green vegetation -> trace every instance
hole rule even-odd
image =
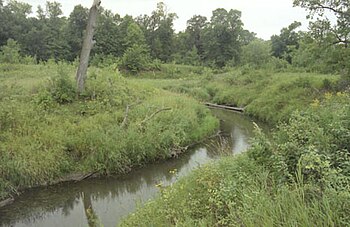
[[[52,183],[72,173],[88,173],[95,172],[104,174],[115,173],[125,173],[136,167],[147,163],[172,157],[185,150],[186,146],[213,133],[218,125],[218,121],[210,115],[209,111],[192,99],[183,96],[170,93],[137,83],[129,82],[117,73],[107,70],[91,69],[85,93],[77,99],[74,83],[71,77],[74,67],[66,64],[49,64],[36,66],[14,65],[11,71],[7,71],[6,66],[2,65],[0,97],[0,168],[1,178],[0,199],[15,193],[20,189]],[[26,87],[19,86],[26,83]]]
[[[278,127],[267,137],[257,126],[257,133],[248,152],[236,157],[228,157],[201,168],[172,186],[161,189],[161,195],[127,218],[122,225],[129,226],[257,226],[350,226],[350,157],[349,153],[350,129],[350,58],[349,37],[350,13],[348,0],[294,0],[294,5],[305,8],[313,19],[307,31],[297,31],[301,24],[294,22],[266,41],[260,40],[250,31],[244,30],[240,10],[214,9],[210,19],[197,15],[188,20],[186,31],[176,33],[173,27],[177,15],[168,11],[166,5],[160,2],[152,13],[134,18],[127,15],[123,17],[100,7],[88,77],[85,91],[77,93],[73,77],[89,10],[78,4],[68,18],[62,16],[61,3],[48,1],[44,10],[39,5],[36,17],[30,17],[33,8],[28,4],[12,0],[5,3],[0,1],[0,199],[16,194],[21,189],[58,182],[73,173],[121,174],[141,165],[173,157],[184,151],[187,146],[213,133],[219,123],[198,101],[244,107],[245,113]],[[327,18],[330,13],[337,20],[331,21]]]
[[[347,226],[350,222],[348,214],[350,210],[349,175],[350,164],[349,149],[350,123],[350,97],[342,93],[335,95],[328,93],[322,101],[316,101],[306,110],[302,112],[295,112],[292,116],[289,124],[281,124],[273,135],[268,137],[257,128],[257,134],[252,144],[252,148],[245,154],[235,157],[229,157],[200,168],[171,187],[161,189],[161,196],[155,200],[148,203],[134,214],[130,215],[122,224],[122,226],[218,226],[269,226],[273,225],[294,226]]]
[[[187,94],[201,101],[210,102],[232,106],[244,107],[247,114],[266,122],[272,125],[282,121],[288,120],[291,113],[296,110],[301,110],[325,92],[339,89],[338,85],[339,76],[306,73],[288,72],[274,72],[270,70],[255,70],[251,68],[233,69],[225,73],[214,75],[212,71],[204,69],[197,74],[194,70],[188,74],[193,76],[181,77],[181,75],[185,75],[186,70],[178,66],[178,72],[179,79],[167,79],[161,80],[143,79],[142,82],[174,92]],[[161,74],[156,74],[155,78],[162,78]]]

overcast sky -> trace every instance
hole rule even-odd
[[[304,9],[293,7],[293,0],[164,0],[170,12],[175,12],[179,17],[175,22],[175,30],[180,31],[186,29],[186,21],[194,15],[202,15],[210,18],[212,11],[218,8],[235,9],[242,11],[242,19],[246,29],[256,33],[259,38],[268,39],[274,34],[279,34],[280,30],[295,21],[300,21],[303,25],[303,29],[307,28],[308,23],[305,18],[306,14]],[[126,14],[137,16],[141,14],[150,14],[156,7],[158,0],[102,0],[103,7],[123,16]],[[55,0],[62,4],[62,9],[67,17],[72,10],[74,6],[80,4],[89,8],[92,4],[93,0]],[[44,5],[47,0],[19,0],[33,5],[33,10],[35,13],[37,5]]]

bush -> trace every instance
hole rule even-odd
[[[282,124],[278,127],[278,131],[274,133],[271,142],[266,138],[254,140],[250,154],[253,159],[273,170],[273,172],[280,181],[296,181],[295,174],[299,168],[305,182],[316,184],[322,187],[329,186],[334,186],[335,182],[344,181],[350,183],[350,158],[348,149],[350,146],[350,112],[349,97],[344,94],[333,95],[328,93],[322,103],[316,100],[309,110],[301,112],[295,112],[290,119],[288,124]]]
[[[69,74],[66,70],[64,64],[59,65],[59,66],[57,75],[51,77],[49,85],[47,89],[48,89],[54,101],[55,101],[60,104],[65,104],[73,102],[73,101],[76,97],[76,90],[75,85]]]
[[[119,66],[120,60],[120,59],[110,54],[109,55],[99,54],[95,54],[92,58],[91,62],[90,62],[92,66],[99,67],[101,68],[115,66],[116,69],[118,64]]]
[[[262,66],[269,62],[270,59],[272,58],[271,47],[270,43],[260,40],[256,40],[251,42],[247,45],[242,47],[241,61],[243,65],[252,65],[253,67],[257,67],[257,68]]]
[[[151,59],[148,48],[144,45],[142,45],[134,44],[134,45],[127,49],[123,56],[121,60],[121,63],[119,67],[121,70],[125,70],[135,74],[141,71],[149,69],[151,63]]]
[[[19,63],[21,59],[20,52],[20,47],[18,43],[14,40],[12,39],[8,39],[6,45],[1,47],[0,60],[1,62],[13,64],[17,64]]]
[[[341,73],[341,77],[339,81],[338,80],[337,88],[339,91],[343,91],[346,90],[350,91],[350,69],[346,70],[345,70]]]

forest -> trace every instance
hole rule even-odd
[[[310,22],[309,31],[299,31],[300,22],[295,22],[286,27],[281,29],[280,34],[272,36],[270,40],[266,41],[257,38],[255,33],[244,29],[244,24],[241,18],[241,12],[237,10],[215,9],[209,19],[203,16],[195,15],[187,21],[187,27],[184,31],[176,33],[172,25],[178,16],[174,13],[169,12],[167,7],[163,2],[158,3],[156,8],[151,15],[142,15],[135,17],[127,15],[123,17],[101,7],[99,11],[99,17],[94,39],[95,41],[91,65],[98,66],[104,66],[115,64],[122,70],[136,72],[157,69],[161,63],[169,63],[199,66],[207,66],[212,68],[235,67],[245,65],[257,68],[266,67],[284,68],[290,66],[323,73],[341,72],[349,61],[348,45],[349,41],[348,7],[346,2],[342,3],[330,3],[337,20],[335,24],[326,17]],[[45,6],[37,8],[35,17],[33,17],[33,10],[31,5],[15,1],[9,1],[5,6],[2,0],[0,4],[1,19],[0,46],[2,46],[2,62],[45,62],[49,60],[73,62],[78,58],[88,18],[88,9],[80,5],[75,6],[68,18],[63,16],[60,2],[47,2]],[[295,1],[295,6],[299,5],[308,9],[311,15],[324,12],[316,4],[308,1]],[[14,51],[12,54],[5,51]]]
[[[295,21],[267,40],[260,39],[254,32],[245,29],[241,11],[237,9],[213,9],[211,17],[196,15],[188,19],[186,30],[178,32],[174,30],[174,21],[179,17],[160,1],[150,15],[123,16],[99,6],[86,83],[83,92],[77,90],[75,74],[78,67],[90,9],[78,4],[66,18],[58,1],[49,1],[35,9],[29,4],[14,0],[0,0],[0,225],[15,225],[15,221],[4,215],[7,208],[29,189],[60,184],[67,181],[80,181],[92,177],[119,175],[125,176],[140,168],[180,157],[194,146],[216,135],[222,122],[203,104],[213,103],[242,109],[255,129],[246,152],[232,156],[229,151],[222,151],[222,157],[205,164],[168,186],[157,184],[158,195],[136,209],[122,220],[122,226],[350,226],[350,72],[350,6],[348,0],[293,0],[290,7],[301,7],[308,12],[309,25],[307,31],[301,31],[301,22]],[[103,226],[104,221],[93,212],[91,204],[84,208],[89,226]],[[268,125],[268,133],[257,122]]]

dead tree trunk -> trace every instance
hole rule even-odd
[[[78,93],[81,94],[84,90],[87,71],[89,61],[90,53],[94,43],[93,38],[95,28],[97,19],[98,9],[99,5],[101,4],[101,0],[94,0],[92,7],[90,8],[87,26],[86,29],[86,33],[84,39],[80,56],[80,63],[77,72],[76,76],[77,88]]]

